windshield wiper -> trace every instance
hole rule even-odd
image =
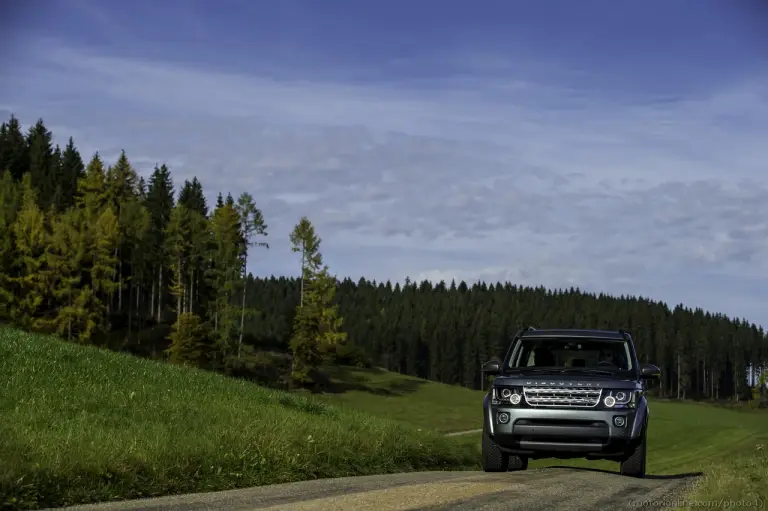
[[[596,374],[603,375],[613,375],[614,373],[610,371],[594,369],[578,368],[566,368],[559,371],[563,373],[568,373],[572,372],[577,373]]]
[[[510,372],[511,371],[522,373],[558,373],[563,371],[559,368],[549,368],[519,367],[517,368],[510,368]]]
[[[510,368],[509,371],[527,374],[554,374],[575,373],[579,373],[599,375],[613,375],[614,373],[610,371],[584,368],[559,368],[555,367],[549,368],[531,368],[524,367],[520,368]]]

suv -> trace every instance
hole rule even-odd
[[[563,329],[539,330],[530,327],[517,333],[502,362],[490,361],[483,365],[483,373],[496,376],[483,403],[482,465],[486,472],[527,469],[529,459],[560,458],[606,459],[620,461],[620,474],[643,478],[646,470],[646,439],[649,417],[648,403],[644,395],[645,380],[660,377],[659,367],[649,364],[639,364],[631,336],[622,330],[616,331]]]

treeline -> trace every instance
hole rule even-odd
[[[52,137],[41,119],[24,135],[13,116],[0,130],[0,169],[7,169],[0,183],[2,199],[0,265],[0,304],[7,320],[26,328],[53,332],[66,338],[103,344],[147,356],[161,356],[271,383],[283,380],[302,383],[317,382],[316,367],[326,363],[373,365],[442,382],[481,388],[480,364],[492,357],[502,357],[513,334],[523,326],[627,329],[633,334],[641,359],[661,366],[663,375],[656,390],[662,396],[718,399],[749,396],[746,371],[768,367],[768,344],[764,330],[744,320],[640,298],[586,294],[576,289],[556,291],[503,284],[428,283],[406,281],[404,285],[347,279],[337,282],[321,261],[320,240],[309,220],[303,217],[289,236],[295,252],[300,254],[302,278],[245,278],[248,260],[258,261],[258,250],[268,250],[266,221],[249,194],[220,196],[210,211],[199,180],[184,181],[177,194],[167,166],[157,166],[147,181],[137,175],[124,153],[109,167],[95,154],[85,166],[71,139],[64,150],[52,146]]]
[[[655,392],[667,397],[723,399],[733,397],[750,398],[746,372],[750,366],[760,370],[768,366],[768,343],[763,329],[747,322],[678,305],[671,310],[666,304],[639,297],[614,297],[585,293],[573,288],[559,291],[502,284],[431,283],[406,281],[405,285],[347,279],[340,281],[338,295],[348,337],[369,356],[373,365],[420,377],[479,389],[481,384],[480,365],[492,357],[503,357],[513,335],[524,326],[549,327],[624,329],[632,333],[641,361],[658,365],[663,371]],[[262,313],[245,327],[260,345],[285,346],[290,333],[292,303],[298,292],[298,282],[289,278],[250,278],[248,302]]]

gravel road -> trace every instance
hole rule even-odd
[[[275,511],[352,511],[459,510],[463,511],[540,510],[607,510],[643,508],[660,509],[666,504],[675,508],[674,499],[681,499],[696,476],[692,474],[676,476],[649,476],[643,479],[630,478],[606,471],[559,467],[516,472],[488,473],[471,471],[455,472],[423,472],[317,480],[211,493],[185,495],[65,508],[93,511],[126,511],[130,510],[175,511],[215,510],[224,511],[264,510]]]

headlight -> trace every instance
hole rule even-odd
[[[636,400],[636,391],[626,390],[607,390],[602,399],[604,406],[611,408],[634,408]]]
[[[493,387],[492,400],[492,404],[496,405],[503,404],[507,404],[518,405],[522,399],[522,393],[519,388],[509,387]]]

